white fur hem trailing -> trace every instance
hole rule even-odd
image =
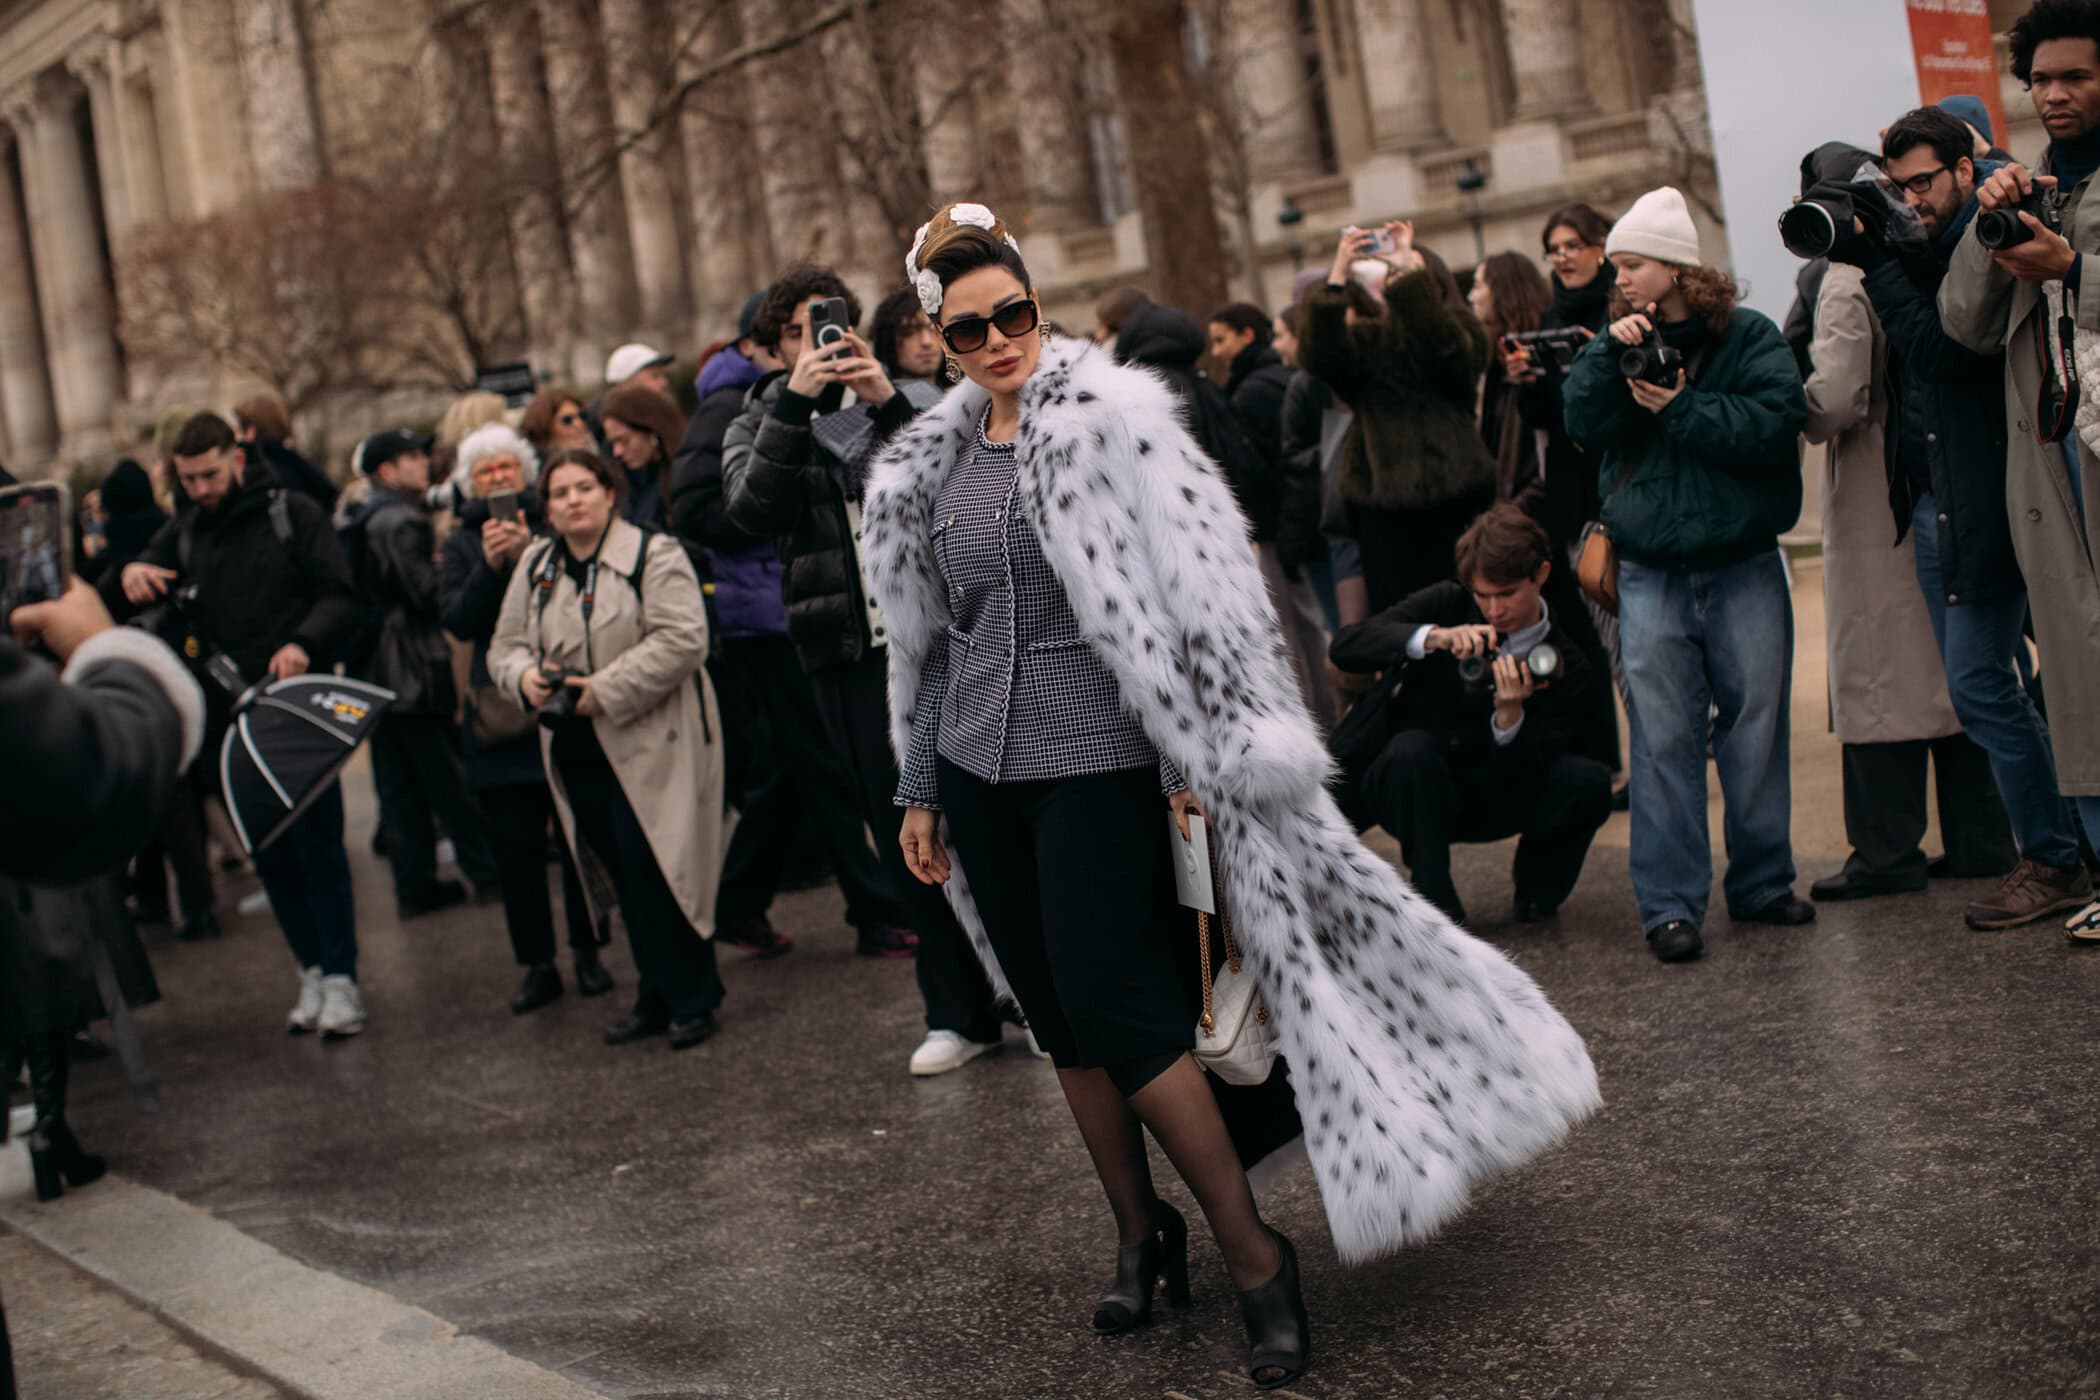
[[[1531,979],[1499,952],[1459,930],[1361,843],[1324,788],[1329,755],[1303,707],[1240,513],[1217,471],[1183,429],[1170,389],[1083,342],[1053,339],[1024,391],[1018,452],[1021,496],[1083,631],[1157,747],[1181,770],[1212,819],[1237,932],[1276,1019],[1334,1240],[1344,1261],[1365,1261],[1426,1238],[1463,1207],[1474,1182],[1540,1153],[1601,1102],[1594,1069],[1579,1037]],[[929,540],[933,501],[986,404],[983,390],[965,384],[902,431],[874,464],[864,520],[870,578],[890,628],[891,736],[900,754],[909,735],[923,660],[950,617]],[[950,899],[1001,995],[1008,994],[951,844]]]

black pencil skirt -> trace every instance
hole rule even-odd
[[[988,784],[942,758],[937,763],[938,788],[956,853],[998,961],[1039,1044],[1059,1068],[1108,1068],[1148,1061],[1163,1062],[1192,1048],[1200,1003],[1195,922],[1175,897],[1166,809],[1154,767],[1057,780]]]

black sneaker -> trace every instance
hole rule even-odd
[[[669,1038],[670,1048],[675,1051],[694,1047],[711,1038],[717,1031],[718,1025],[714,1016],[709,1012],[691,1020],[673,1020],[669,1026]]]
[[[612,976],[605,970],[594,949],[587,954],[581,950],[572,950],[575,981],[579,995],[587,998],[602,995],[612,991],[614,984]]]
[[[437,880],[420,897],[397,900],[397,917],[404,922],[457,906],[466,902],[469,896],[465,884],[455,880]]]
[[[716,936],[720,942],[743,949],[758,957],[770,959],[779,957],[793,951],[794,940],[775,931],[762,915],[720,930]]]
[[[1703,955],[1703,942],[1699,930],[1687,920],[1672,920],[1647,932],[1646,937],[1651,949],[1659,960],[1668,963],[1693,961]]]
[[[608,1026],[603,1035],[604,1043],[609,1046],[618,1046],[634,1043],[654,1036],[666,1034],[669,1028],[667,1022],[638,1015],[631,1015]]]
[[[1774,899],[1753,912],[1736,918],[1738,923],[1757,923],[1784,926],[1800,926],[1813,922],[1817,916],[1814,904],[1799,899],[1789,892]]]
[[[520,1015],[527,1014],[552,1003],[563,995],[563,983],[557,968],[551,963],[529,967],[519,988],[510,1003],[511,1013]]]

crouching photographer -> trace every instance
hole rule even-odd
[[[640,529],[618,516],[622,474],[592,452],[567,449],[546,464],[541,479],[546,518],[556,538],[531,546],[511,575],[486,660],[493,681],[539,714],[541,752],[561,823],[597,914],[603,912],[608,880],[622,909],[641,983],[632,1015],[606,1030],[606,1042],[617,1046],[668,1032],[674,1050],[697,1045],[713,1034],[722,991],[711,936],[720,869],[723,760],[713,696],[703,670],[708,628],[698,578],[677,540]]]
[[[1459,580],[1433,584],[1335,637],[1331,657],[1345,672],[1395,671],[1361,703],[1373,709],[1344,723],[1344,731],[1372,725],[1351,756],[1343,740],[1344,806],[1361,827],[1380,824],[1399,841],[1415,889],[1459,923],[1466,915],[1450,875],[1450,845],[1521,836],[1513,867],[1517,918],[1529,922],[1551,917],[1575,885],[1595,833],[1610,815],[1611,772],[1602,762],[1570,752],[1601,678],[1539,595],[1553,568],[1548,533],[1519,507],[1505,502],[1482,515],[1460,536],[1455,548]]]
[[[1738,921],[1799,925],[1814,918],[1814,908],[1793,896],[1789,738],[1793,618],[1778,536],[1798,519],[1803,494],[1797,441],[1808,409],[1793,353],[1775,323],[1737,303],[1731,279],[1701,262],[1698,233],[1680,192],[1666,187],[1644,194],[1612,230],[1605,247],[1618,271],[1617,321],[1575,358],[1564,387],[1565,423],[1574,440],[1600,455],[1601,526],[1616,561],[1584,584],[1616,599],[1629,698],[1632,843],[1630,866],[1644,932],[1656,957],[1673,962],[1699,957],[1711,879],[1706,764],[1710,736],[1726,806],[1729,869],[1724,883],[1730,914]]]

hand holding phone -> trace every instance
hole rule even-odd
[[[506,490],[493,493],[490,497],[490,518],[494,520],[517,520],[521,514],[519,492]]]
[[[65,594],[71,574],[70,524],[72,517],[67,488],[60,483],[36,483],[0,489],[0,618],[10,617],[19,606],[56,601]]]
[[[93,635],[113,627],[114,623],[96,590],[76,577],[70,583],[63,596],[55,600],[30,603],[10,611],[6,618],[16,641],[25,646],[39,641],[62,663],[68,660],[79,645]]]

